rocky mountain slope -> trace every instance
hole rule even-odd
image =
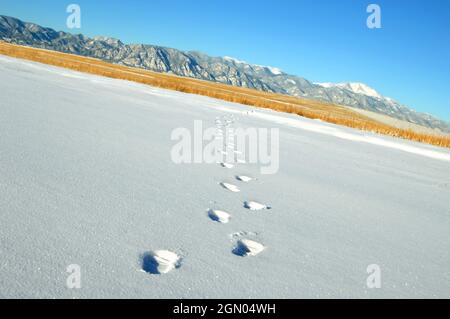
[[[177,75],[223,83],[265,91],[285,94],[324,101],[372,111],[412,123],[435,129],[450,134],[450,124],[427,114],[417,112],[390,98],[385,97],[379,94],[373,89],[361,83],[313,83],[304,78],[286,73],[277,68],[252,64],[229,57],[212,57],[199,52],[187,52],[169,48],[152,45],[134,44],[125,44],[117,39],[106,37],[97,37],[91,38],[81,35],[75,35],[42,27],[36,24],[24,22],[14,18],[0,15],[0,39],[7,42],[92,57],[119,64],[147,69],[152,71],[172,73]]]

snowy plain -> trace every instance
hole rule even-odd
[[[61,68],[0,56],[0,298],[379,298],[450,298],[450,150],[354,130],[296,116],[128,82],[79,73]],[[227,119],[233,116],[235,127],[272,127],[280,129],[280,166],[277,174],[262,176],[256,164],[237,164],[229,170],[217,164],[174,164],[170,158],[172,130],[178,127],[192,128],[195,119],[214,126],[217,118]],[[181,257],[180,266],[163,275],[143,271],[143,256],[154,250],[169,250]],[[238,256],[232,252],[241,238],[263,243],[265,249],[255,256]],[[66,269],[71,263],[81,266],[81,289],[68,289]],[[381,289],[368,289],[366,267],[376,263],[381,269]],[[207,214],[212,208],[232,214],[227,223],[214,222]],[[272,209],[253,211],[242,206],[249,200],[270,205]],[[219,184],[224,182],[238,185],[240,192],[230,192]],[[253,177],[249,183],[236,180],[236,175]]]

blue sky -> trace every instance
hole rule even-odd
[[[127,43],[144,43],[161,45],[186,50],[198,50],[214,56],[231,56],[252,63],[278,67],[286,72],[304,77],[315,82],[363,82],[371,86],[384,95],[389,96],[419,111],[430,113],[450,121],[450,0],[303,0],[199,0],[191,1],[131,0],[125,1],[79,0],[67,1],[45,0],[35,1],[1,0],[0,14],[8,15],[63,31],[69,31],[65,25],[67,16],[65,9],[71,2],[81,5],[82,28],[75,32],[90,36],[101,35],[116,37]],[[368,29],[366,25],[366,6],[371,3],[379,4],[382,11],[382,29]]]

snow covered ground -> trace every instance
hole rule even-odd
[[[417,143],[378,136],[299,117],[151,87],[129,82],[104,78],[0,56],[0,297],[63,298],[127,298],[311,298],[450,297],[450,151]],[[238,164],[228,169],[216,164],[176,164],[171,161],[170,152],[174,142],[170,140],[171,131],[178,127],[192,128],[194,120],[203,120],[205,124],[216,125],[216,119],[234,119],[234,127],[272,127],[280,129],[280,166],[277,174],[261,175],[257,164]],[[378,264],[381,271],[381,288],[369,289],[366,284],[367,266]],[[81,289],[67,289],[68,265],[80,265]],[[153,252],[166,264],[167,274],[153,274],[148,264]],[[244,207],[244,202],[268,205],[271,209],[251,210]],[[240,191],[234,192],[219,183],[235,184]],[[251,177],[247,182],[235,179],[236,175]],[[250,254],[235,253],[243,247]]]

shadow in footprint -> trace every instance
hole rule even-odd
[[[248,252],[245,246],[240,245],[238,244],[232,251],[232,253],[238,256],[244,257],[246,256]]]
[[[149,253],[147,253],[142,256],[142,270],[148,273],[153,274],[160,274],[159,270],[158,269],[158,264],[153,255]]]

